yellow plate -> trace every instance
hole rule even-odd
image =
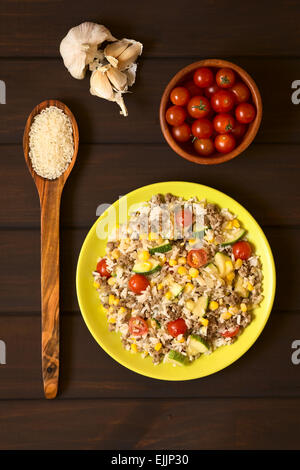
[[[199,184],[184,182],[164,182],[150,185],[137,189],[127,195],[128,207],[133,204],[149,200],[153,195],[159,193],[163,194],[170,193],[187,199],[195,195],[200,199],[206,198],[210,202],[214,203],[235,213],[248,232],[247,237],[256,248],[256,252],[261,258],[263,270],[263,289],[264,299],[260,307],[254,311],[254,319],[237,340],[234,344],[221,347],[210,355],[201,357],[187,366],[174,366],[170,364],[153,365],[150,357],[143,359],[140,353],[132,353],[124,349],[121,343],[119,333],[109,332],[106,317],[93,284],[92,272],[95,268],[97,259],[105,254],[106,240],[101,240],[97,237],[96,228],[98,223],[103,224],[103,220],[114,207],[118,214],[120,199],[101,215],[89,232],[83,244],[78,261],[76,281],[78,300],[83,317],[92,335],[102,348],[114,359],[126,367],[140,374],[162,380],[187,380],[203,377],[214,373],[230,365],[244,354],[254,343],[262,331],[267,321],[271,311],[274,299],[276,279],[274,261],[269,244],[261,228],[250,214],[237,202],[228,196],[212,188]],[[261,360],[257,355],[257,361]]]

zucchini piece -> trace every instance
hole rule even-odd
[[[222,246],[230,245],[235,243],[242,238],[245,234],[246,230],[242,228],[238,228],[240,229],[231,230],[227,232],[223,232],[224,237],[224,241],[221,243],[221,247]]]
[[[134,265],[132,270],[134,273],[146,275],[150,275],[155,273],[159,271],[162,267],[158,261],[150,258],[148,262],[143,262],[137,261]]]
[[[201,296],[197,301],[194,306],[192,310],[192,313],[200,318],[203,317],[206,312],[208,306],[209,300],[208,296]]]
[[[187,353],[192,356],[195,356],[199,354],[207,352],[210,349],[208,344],[201,336],[197,335],[190,335],[189,339],[189,343],[187,349]]]
[[[208,272],[209,273],[216,275],[219,275],[219,270],[215,264],[213,263],[209,263],[205,266],[204,270]]]
[[[237,279],[235,285],[234,290],[237,294],[244,298],[246,298],[249,296],[249,292],[243,285],[243,278],[239,275],[238,274]]]
[[[219,271],[220,276],[224,278],[225,276],[234,270],[233,264],[231,258],[223,253],[219,252],[217,252],[215,256],[215,263]]]
[[[149,253],[152,255],[156,253],[165,253],[171,250],[172,249],[172,245],[169,241],[165,243],[156,247],[153,247],[149,249]]]
[[[167,360],[167,362],[170,362],[176,365],[186,365],[188,362],[188,358],[182,354],[176,351],[172,350],[168,353]]]
[[[176,298],[183,292],[184,288],[185,287],[175,282],[171,282],[173,283],[170,283],[170,289],[169,289],[173,296],[173,298]]]

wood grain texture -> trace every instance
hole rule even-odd
[[[62,311],[61,320],[61,352],[60,383],[58,397],[62,399],[123,398],[168,398],[170,401],[175,398],[245,398],[263,397],[267,399],[300,397],[299,377],[300,367],[292,364],[291,355],[293,351],[291,345],[294,340],[299,338],[298,333],[300,329],[300,312],[283,312],[273,311],[264,331],[255,344],[245,355],[229,367],[214,375],[197,380],[178,382],[171,382],[155,380],[136,374],[117,363],[101,349],[92,337],[79,314],[66,314]],[[40,349],[40,318],[37,314],[19,315],[2,314],[0,316],[0,335],[7,345],[7,364],[0,367],[0,404],[2,399],[38,399],[43,398]]]
[[[279,399],[268,400],[264,399],[212,399],[150,400],[122,400],[56,401],[55,403],[47,401],[0,401],[1,424],[0,431],[0,448],[11,449],[130,449],[134,450],[147,449],[270,449],[277,449],[280,441],[280,449],[299,449],[299,419],[297,411],[300,405],[300,398],[295,398],[288,401]],[[64,426],[60,425],[63,416]]]
[[[165,145],[144,144],[138,145],[117,145],[81,145],[76,164],[65,187],[61,210],[61,225],[68,228],[77,227],[89,228],[95,220],[97,207],[102,203],[110,204],[123,195],[141,186],[160,181],[184,180],[208,185],[224,192],[236,199],[249,210],[261,225],[274,225],[283,227],[293,225],[300,225],[299,155],[300,145],[268,145],[252,144],[242,157],[222,165],[220,170],[203,166],[197,167],[181,158]],[[39,228],[40,211],[36,191],[22,159],[22,146],[7,145],[0,147],[4,157],[1,161],[2,204],[0,204],[0,227],[11,228]]]
[[[61,197],[64,185],[68,178],[77,158],[79,139],[78,127],[74,117],[70,110],[62,103],[56,100],[48,100],[41,103],[34,108],[27,120],[24,132],[23,145],[24,154],[26,163],[36,186],[39,195],[41,211],[41,306],[42,328],[42,371],[45,397],[52,399],[56,396],[58,387],[59,367],[59,225],[60,205]],[[54,180],[49,180],[40,176],[34,171],[29,154],[30,150],[29,141],[29,134],[34,118],[44,110],[50,106],[54,106],[62,110],[70,119],[72,126],[73,134],[74,150],[71,162],[63,174]]]
[[[183,9],[180,0],[143,2],[143,8],[135,1],[129,0],[124,8],[123,3],[117,0],[113,3],[102,2],[100,7],[98,0],[89,0],[84,4],[70,0],[45,0],[41,2],[30,0],[24,2],[13,2],[9,0],[2,0],[0,12],[3,22],[0,35],[0,55],[4,57],[25,56],[57,57],[61,40],[71,27],[87,20],[105,24],[117,38],[130,37],[143,42],[147,56],[164,57],[176,57],[205,56],[200,58],[210,58],[227,55],[262,56],[275,54],[281,56],[299,55],[298,17],[299,11],[297,2],[290,0],[278,0],[270,5],[269,0],[253,1],[249,3],[232,0],[230,12],[226,0],[204,0],[195,7],[195,2],[186,1]],[[201,29],[198,28],[201,20]]]
[[[150,59],[146,49],[140,60],[136,82],[124,99],[130,115],[125,118],[119,114],[119,109],[116,104],[90,95],[88,75],[84,80],[74,80],[65,68],[61,59],[45,60],[1,60],[1,79],[7,83],[7,104],[0,107],[0,144],[9,143],[20,143],[27,115],[38,102],[53,97],[61,100],[71,108],[78,121],[81,143],[164,143],[167,148],[159,126],[159,105],[164,88],[175,73],[201,57],[162,59]],[[300,59],[291,57],[284,59],[273,58],[241,57],[234,58],[229,55],[218,53],[219,58],[231,60],[251,74],[261,92],[264,109],[262,124],[254,142],[267,143],[300,143],[299,125],[300,105],[294,105],[291,100],[292,89],[290,84],[300,76]],[[26,79],[26,93],[24,93],[24,75]]]

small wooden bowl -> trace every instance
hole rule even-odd
[[[166,140],[172,149],[179,155],[188,160],[198,164],[219,164],[231,160],[240,154],[250,145],[258,131],[262,117],[262,102],[260,93],[256,84],[247,72],[235,64],[228,61],[215,59],[207,59],[193,63],[182,69],[174,76],[168,84],[163,93],[160,105],[160,123],[162,132]],[[231,152],[224,154],[217,152],[207,157],[201,156],[195,151],[193,146],[190,142],[186,143],[178,143],[174,138],[170,130],[171,128],[166,121],[165,116],[167,108],[170,104],[170,93],[174,87],[182,85],[186,81],[192,79],[194,71],[201,66],[216,68],[222,68],[224,67],[233,69],[242,81],[247,85],[251,92],[252,100],[256,108],[256,116],[253,122],[248,125],[247,131],[239,145]]]

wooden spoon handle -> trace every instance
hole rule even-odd
[[[50,399],[55,398],[58,389],[59,367],[59,216],[60,210],[61,188],[52,183],[45,185],[43,192],[40,196],[41,208],[41,291],[42,313],[42,367],[44,390],[45,397]],[[50,192],[50,184],[53,185]]]

